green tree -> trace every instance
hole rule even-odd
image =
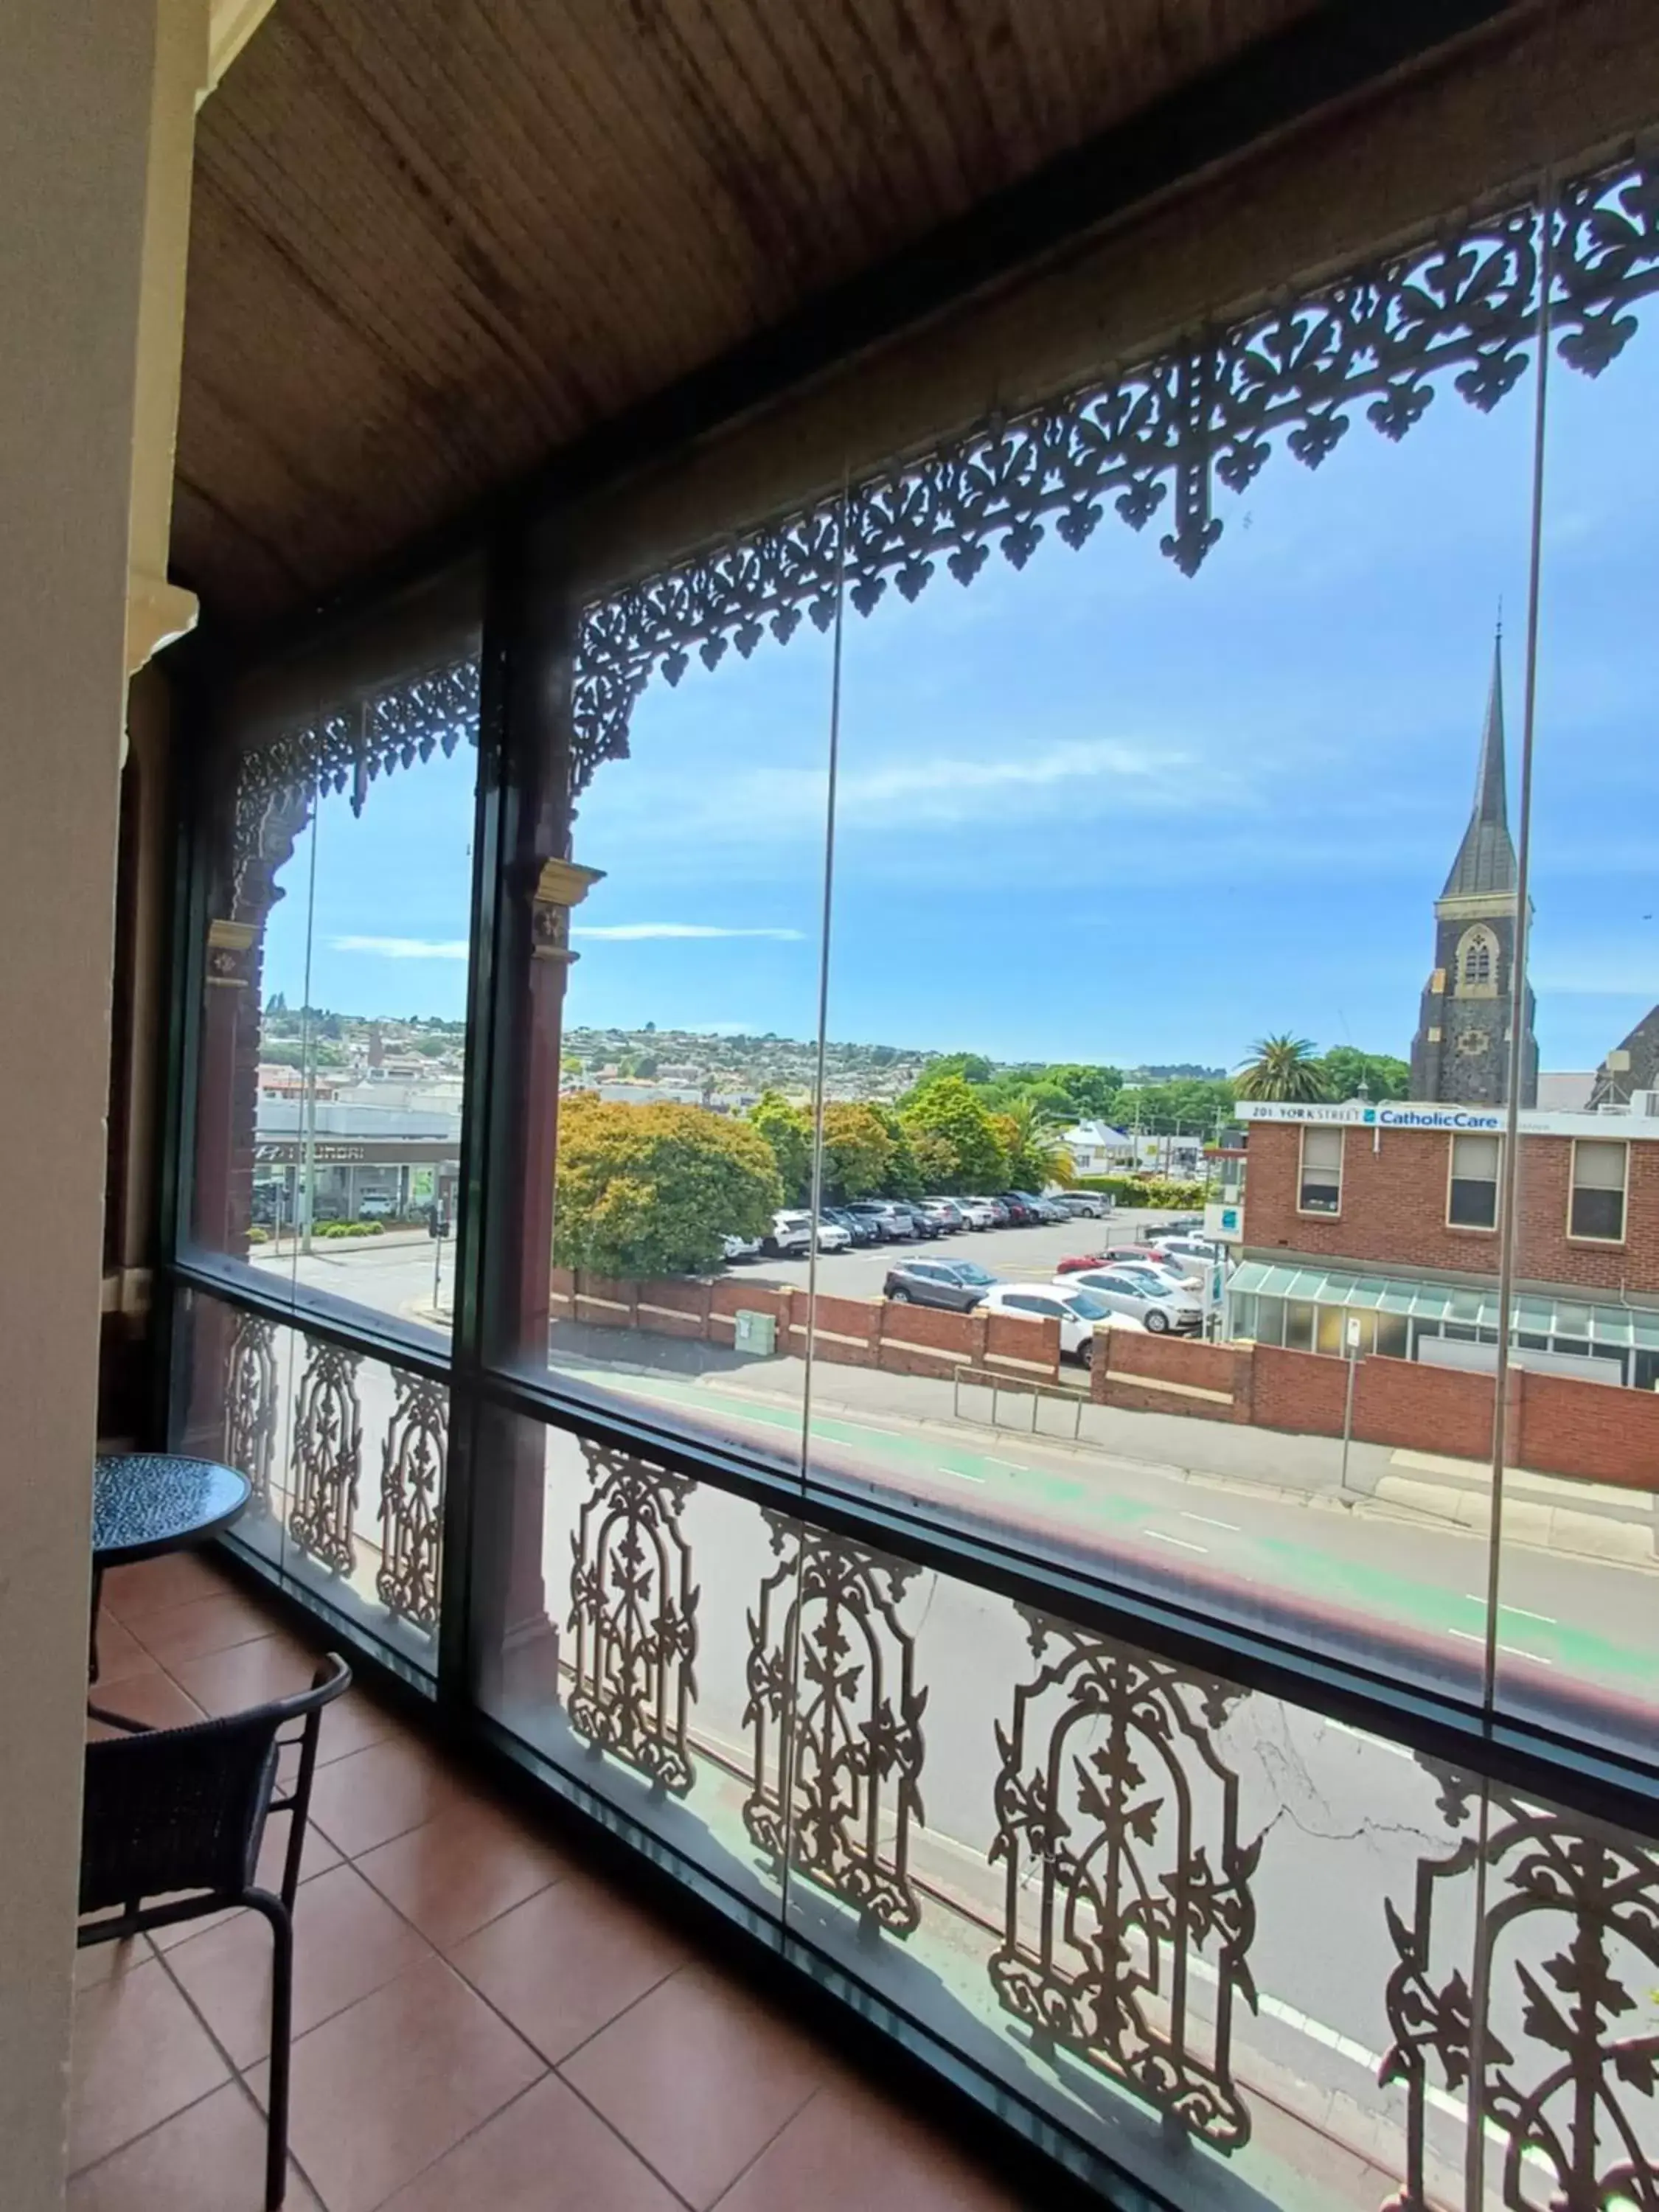
[[[1070,1173],[1070,1159],[1056,1141],[1056,1120],[1029,1097],[1018,1102],[1004,1115],[994,1117],[1006,1152],[1009,1187],[1041,1192],[1048,1183]]]
[[[1311,1041],[1279,1032],[1260,1038],[1252,1048],[1252,1058],[1242,1066],[1234,1081],[1238,1097],[1253,1101],[1314,1102],[1327,1097],[1324,1073]]]
[[[923,1194],[923,1177],[912,1140],[909,1126],[896,1109],[884,1105],[873,1105],[866,1109],[874,1115],[890,1146],[886,1172],[880,1188],[883,1194],[901,1198],[913,1198]]]
[[[950,1140],[935,1129],[912,1124],[906,1132],[922,1194],[933,1193],[941,1194],[961,1188],[956,1152]]]
[[[1366,1053],[1347,1045],[1329,1047],[1321,1061],[1328,1096],[1340,1101],[1357,1097],[1362,1085],[1372,1099],[1404,1098],[1409,1095],[1410,1071],[1407,1061],[1391,1055]]]
[[[939,1083],[958,1079],[974,1085],[991,1082],[994,1073],[991,1061],[982,1055],[968,1052],[939,1055],[926,1064],[903,1104]]]
[[[823,1115],[823,1194],[831,1204],[878,1194],[890,1188],[896,1150],[894,1135],[880,1109],[869,1104],[842,1101],[826,1103]]]
[[[902,1123],[912,1132],[930,1133],[948,1144],[953,1164],[943,1188],[960,1191],[985,1191],[995,1188],[1006,1174],[1005,1152],[994,1127],[992,1115],[969,1081],[961,1074],[951,1074],[912,1091],[902,1112]]]
[[[749,1120],[765,1139],[772,1151],[787,1203],[793,1205],[805,1204],[810,1194],[811,1161],[811,1129],[809,1119],[776,1091],[769,1087],[749,1114]]]
[[[759,1132],[747,1124],[689,1105],[662,1103],[641,1106],[604,1103],[591,1093],[578,1093],[563,1103],[560,1116],[555,1239],[556,1263],[615,1277],[636,1279],[707,1271],[720,1263],[725,1236],[761,1237],[784,1196],[771,1149]]]

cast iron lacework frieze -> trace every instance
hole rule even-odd
[[[430,1632],[438,1620],[441,1496],[447,1449],[447,1386],[441,1382],[393,1368],[394,1407],[383,1446],[380,1487],[381,1562],[376,1576],[376,1592],[390,1612]]]
[[[1257,2003],[1248,1958],[1256,1927],[1251,1883],[1261,1847],[1238,1839],[1238,1780],[1219,1756],[1212,1737],[1241,1694],[1200,1674],[1038,1613],[1025,1612],[1037,1675],[1016,1691],[1011,1728],[997,1727],[996,1833],[988,1856],[1006,1868],[1005,1929],[988,1970],[1003,2006],[1027,2025],[1040,2054],[1070,2053],[1136,2092],[1175,2126],[1228,2153],[1249,2142],[1251,2118],[1231,2071],[1234,2002]]]
[[[1536,333],[1545,219],[1536,199],[1526,199],[1220,327],[1046,404],[982,426],[915,459],[865,478],[840,495],[738,537],[594,603],[584,611],[574,685],[574,781],[580,792],[602,761],[626,757],[632,708],[655,674],[677,684],[694,651],[712,669],[732,645],[747,657],[768,634],[785,642],[805,617],[827,630],[843,577],[852,606],[867,615],[891,584],[913,600],[944,566],[959,584],[970,583],[996,549],[1021,568],[1051,527],[1073,550],[1091,536],[1108,507],[1137,532],[1157,520],[1162,551],[1192,576],[1223,534],[1215,493],[1243,493],[1280,441],[1304,466],[1317,467],[1350,431],[1357,413],[1395,441],[1412,429],[1448,382],[1467,403],[1490,411],[1528,372]],[[1598,375],[1635,333],[1634,302],[1659,287],[1659,165],[1651,158],[1603,167],[1559,186],[1553,218],[1551,328],[1559,357],[1573,369]]]
[[[1380,2075],[1383,2084],[1403,2080],[1407,2090],[1407,2177],[1392,2212],[1430,2212],[1438,2200],[1427,2184],[1429,2105],[1442,2087],[1485,2120],[1483,2203],[1500,2203],[1507,2212],[1612,2212],[1612,2208],[1659,2209],[1659,1862],[1639,1839],[1578,1815],[1547,1810],[1488,1784],[1485,1835],[1469,1834],[1446,1856],[1419,1860],[1409,1922],[1389,1900],[1384,1906],[1397,1960],[1386,1994],[1393,2043]],[[1481,1796],[1480,1779],[1431,1766],[1443,1787],[1443,1806],[1459,1826]]]
[[[361,1478],[362,1416],[356,1379],[362,1356],[316,1339],[308,1340],[308,1358],[297,1395],[293,1452],[294,1463],[289,1531],[296,1546],[334,1574],[349,1575],[356,1564],[354,1525]]]
[[[634,1766],[659,1787],[677,1796],[689,1793],[696,1773],[688,1742],[689,1712],[696,1697],[698,1591],[692,1583],[692,1558],[680,1526],[684,1509],[696,1482],[583,1437],[580,1441],[591,1484],[573,1537],[572,1622],[575,1644],[574,1681],[567,1704],[571,1725],[599,1747]]]
[[[918,1784],[925,1754],[921,1723],[928,1692],[915,1687],[913,1638],[900,1623],[899,1608],[915,1567],[767,1511],[777,1568],[762,1583],[758,1611],[749,1615],[748,1702],[744,1718],[754,1746],[754,1785],[743,1813],[750,1838],[781,1867],[787,1863],[858,1910],[866,1925],[907,1936],[919,1924],[920,1903],[908,1871],[910,1829],[924,1817]]]
[[[381,775],[429,759],[436,750],[450,757],[462,741],[477,744],[480,663],[470,654],[416,672],[340,710],[318,714],[248,750],[239,763],[235,793],[233,867],[234,910],[240,919],[251,904],[260,918],[270,901],[270,879],[290,854],[315,799],[329,792],[349,792],[353,813],[361,814],[369,787]]]
[[[251,1485],[255,1511],[268,1511],[277,1418],[277,1369],[274,1346],[275,1322],[245,1310],[236,1316],[229,1347],[224,1402],[224,1456],[227,1463],[244,1473]]]

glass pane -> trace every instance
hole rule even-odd
[[[381,1325],[437,1343],[449,1335],[453,1267],[434,1247],[453,1234],[459,1168],[477,759],[478,580],[463,569],[388,607],[348,639],[246,678],[222,714],[214,784],[203,796],[202,854],[207,884],[188,1245],[195,1260],[228,1266],[267,1292],[347,1317],[368,1309]]]
[[[833,583],[805,622],[798,611],[711,638],[666,640],[630,685],[625,726],[599,744],[580,733],[618,682],[612,658],[633,617],[626,593],[583,610],[575,675],[577,742],[565,751],[555,721],[532,773],[546,783],[514,874],[537,884],[533,929],[514,939],[502,1004],[522,1042],[504,1232],[523,1248],[512,1310],[501,1318],[493,1353],[574,1392],[799,1470],[810,1282],[877,1231],[826,1214],[816,1230],[811,1217],[835,597]],[[837,1042],[826,1054],[830,1093],[869,1126],[904,1070]],[[844,1176],[825,1189],[825,1202],[868,1196],[875,1184]]]
[[[1548,387],[1530,891],[1536,917],[1532,970],[1542,1059],[1539,1102],[1548,1118],[1521,1144],[1516,1264],[1522,1337],[1510,1400],[1500,1564],[1496,1694],[1503,1709],[1540,1716],[1570,1734],[1651,1754],[1659,1694],[1659,1637],[1652,1604],[1659,1438],[1653,1367],[1632,1351],[1659,1312],[1659,1276],[1650,1254],[1659,1172],[1659,1121],[1646,1110],[1658,1085],[1650,842],[1641,833],[1659,789],[1652,735],[1658,660],[1644,582],[1659,556],[1658,332],[1650,301],[1633,299],[1620,309],[1619,342],[1592,378],[1572,338],[1576,310],[1558,326]],[[1574,222],[1618,226],[1629,190],[1614,182],[1575,202]]]

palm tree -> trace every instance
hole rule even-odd
[[[1071,1170],[1071,1158],[1055,1140],[1065,1120],[1046,1104],[1021,1097],[1002,1115],[1008,1147],[1010,1178],[1014,1186],[1041,1191],[1048,1182],[1060,1179]]]
[[[1313,1042],[1282,1032],[1259,1039],[1252,1048],[1253,1057],[1242,1066],[1234,1081],[1238,1097],[1248,1100],[1306,1103],[1322,1100],[1327,1095],[1323,1073],[1318,1063]]]

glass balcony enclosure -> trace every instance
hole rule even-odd
[[[1376,231],[1369,250],[1004,401],[878,465],[844,439],[812,494],[619,565],[599,516],[574,505],[219,691],[192,829],[180,1000],[188,1048],[172,1316],[173,1441],[243,1467],[257,1502],[234,1540],[250,1561],[511,1758],[997,2110],[1061,2167],[1176,2207],[1608,2207],[1654,2201],[1653,1480],[1659,1299],[1644,1134],[1640,841],[1611,830],[1651,800],[1652,652],[1627,579],[1650,563],[1658,246],[1650,159],[1552,145],[1489,200]],[[1557,1065],[1607,1037],[1555,1167],[1515,1139]],[[1443,1102],[1493,1123],[1465,1146],[1367,1115],[1371,1100]],[[1231,1133],[1249,1095],[1310,1122]]]

